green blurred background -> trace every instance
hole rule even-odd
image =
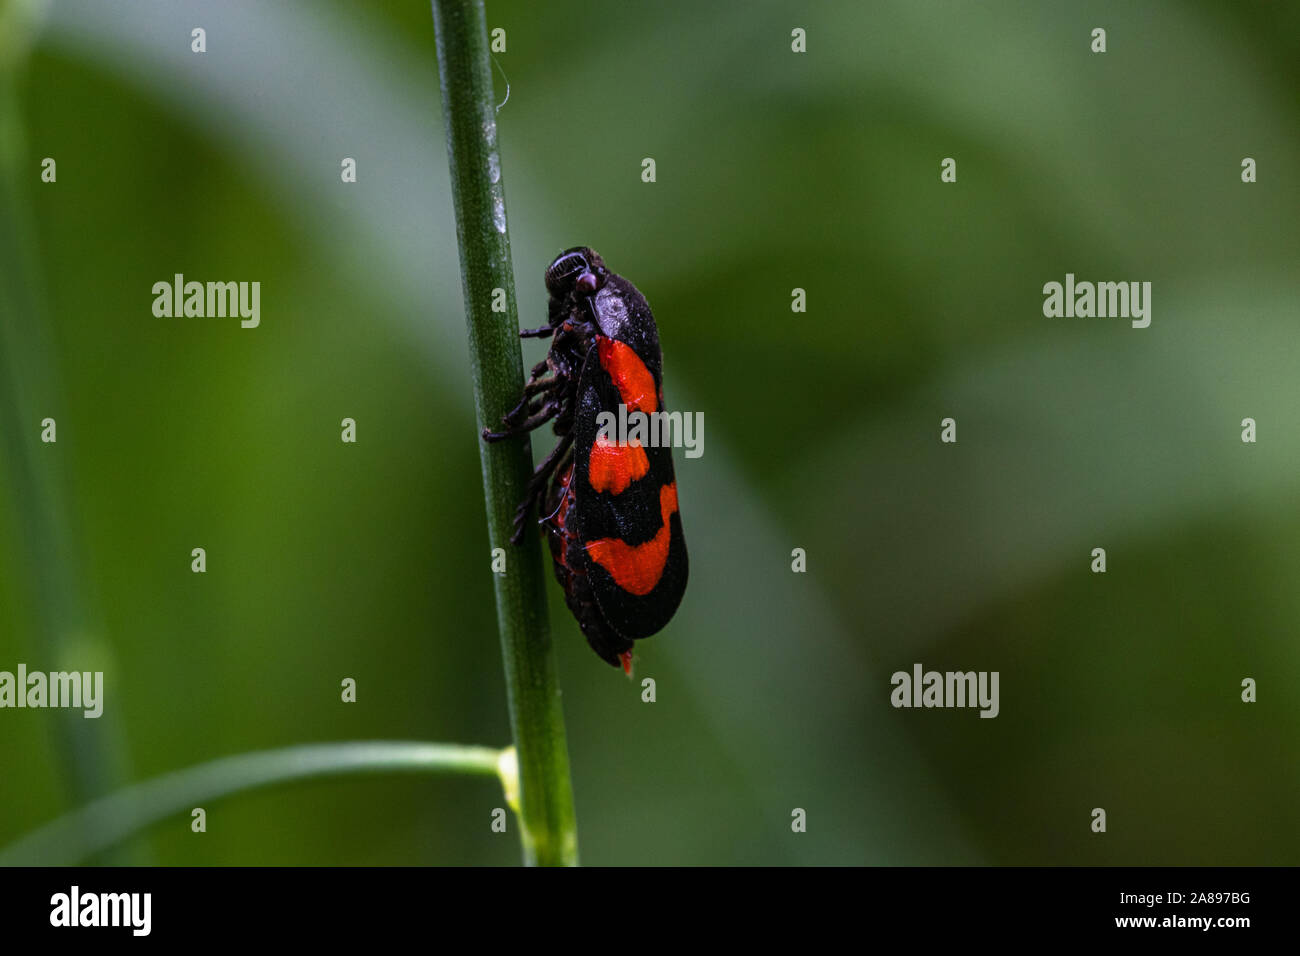
[[[705,413],[705,456],[676,460],[692,582],[670,628],[638,647],[638,675],[657,679],[657,703],[591,654],[547,575],[568,725],[582,859],[589,864],[1300,863],[1296,622],[1300,619],[1299,271],[1300,6],[1268,3],[489,3],[488,25],[506,29],[510,99],[498,115],[521,323],[544,321],[543,267],[561,248],[588,243],[648,296],[661,327],[669,406]],[[107,710],[91,750],[65,745],[55,711],[0,710],[0,846],[72,807],[87,793],[230,754],[303,742],[389,738],[504,744],[508,736],[431,17],[427,3],[0,1],[0,67],[17,90],[0,119],[10,169],[3,370],[13,387],[0,470],[0,669],[104,666]],[[214,805],[202,836],[178,818],[152,832],[134,858],[167,864],[515,864],[519,844],[488,827],[500,790],[489,779],[369,778],[292,786]],[[1001,672],[1001,712],[891,709],[889,674],[913,665]],[[1069,272],[1082,279],[1152,281],[1153,322],[1043,318],[1041,286]],[[196,280],[260,280],[262,323],[153,317],[151,284],[180,272]],[[32,544],[28,507],[41,499],[66,523],[62,537]],[[57,418],[58,445],[39,444],[39,419]],[[35,488],[14,477],[24,453],[39,471]],[[959,443],[939,444],[939,420],[957,418]],[[358,703],[339,703],[339,680],[357,678]],[[1089,573],[1091,548],[1107,548],[1109,572]],[[957,158],[958,183],[940,184],[941,158]],[[341,418],[357,419],[358,444],[339,442]],[[339,182],[342,157],[358,159],[357,184]],[[208,573],[190,573],[191,548],[207,548]],[[1107,808],[1108,833],[1090,833],[1091,808]],[[189,52],[193,26],[207,29],[207,54]],[[791,288],[807,289],[808,313],[791,314]],[[1259,703],[1239,701],[1245,676],[1259,681]],[[57,184],[38,181],[44,156],[57,159]],[[1108,29],[1108,53],[1089,52],[1095,26]],[[1239,181],[1244,156],[1258,161],[1258,184]],[[1240,442],[1245,416],[1259,421],[1259,443]],[[790,573],[793,547],[807,549],[808,573]],[[790,52],[792,28],[807,30],[807,54]],[[807,833],[790,832],[794,807],[808,811]],[[657,160],[657,183],[639,178],[645,156]]]

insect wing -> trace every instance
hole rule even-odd
[[[583,544],[589,583],[604,618],[617,633],[632,640],[648,637],[663,628],[679,606],[687,581],[688,568],[670,446],[619,442],[616,428],[606,441],[600,433],[600,412],[609,412],[617,423],[624,392],[611,374],[626,373],[631,350],[618,352],[623,365],[609,361],[612,341],[600,336],[587,356],[579,382],[575,418],[574,513],[569,515]],[[655,397],[659,392],[659,378],[642,364],[640,369],[652,378]],[[638,378],[634,370],[623,380]]]

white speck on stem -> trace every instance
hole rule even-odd
[[[499,195],[494,198],[493,207],[493,222],[498,232],[502,234],[506,233],[506,216],[504,202],[503,198]]]

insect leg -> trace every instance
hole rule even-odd
[[[514,523],[514,532],[511,539],[514,544],[521,543],[529,515],[534,505],[544,494],[549,480],[556,467],[563,458],[573,441],[573,433],[568,433],[562,437],[548,456],[538,465],[529,481],[524,498],[516,511]]]
[[[497,441],[523,434],[533,430],[556,416],[562,408],[562,403],[552,398],[537,411],[524,421],[519,423],[508,422],[506,430],[499,432],[493,432],[485,428],[482,433],[483,440],[491,441]],[[527,410],[532,411],[531,407]]]
[[[525,386],[520,403],[503,417],[503,422],[508,426],[512,427],[529,415],[538,412],[541,406],[536,406],[532,402],[535,397],[552,390],[562,383],[554,376],[548,379],[538,379],[530,382]]]

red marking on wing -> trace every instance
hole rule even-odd
[[[641,544],[633,546],[617,538],[604,538],[587,543],[586,548],[588,556],[606,570],[621,589],[638,596],[644,596],[653,590],[662,576],[668,556],[671,537],[670,517],[679,510],[675,482],[660,487],[660,500],[662,525],[655,537]]]
[[[656,387],[652,373],[632,348],[620,341],[601,336],[597,340],[599,362],[618,389],[624,405],[630,411],[656,412],[658,407]]]
[[[640,443],[621,444],[610,441],[599,435],[588,456],[588,479],[591,486],[596,492],[608,492],[614,495],[621,494],[631,483],[647,474],[649,469],[648,457]]]

